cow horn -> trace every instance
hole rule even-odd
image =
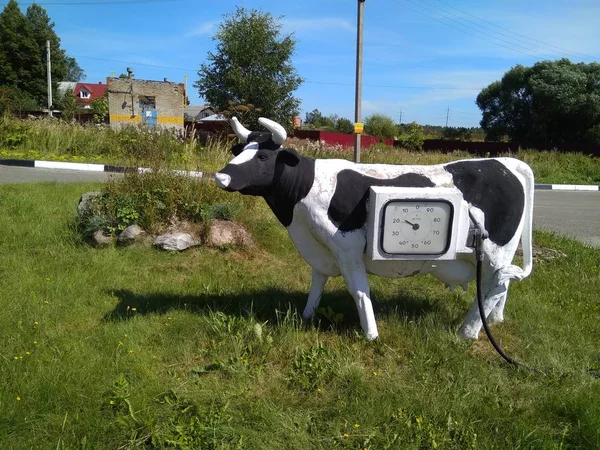
[[[251,133],[251,131],[247,129],[238,121],[237,117],[233,117],[231,118],[230,123],[236,135],[237,135],[241,142],[246,142],[248,137]]]
[[[287,133],[283,127],[279,124],[269,119],[262,117],[258,119],[259,123],[269,130],[272,134],[272,141],[281,146],[286,141],[287,137]]]

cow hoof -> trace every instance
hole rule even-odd
[[[460,336],[464,339],[472,340],[476,340],[478,339],[479,331],[475,331],[473,328],[464,326],[460,328],[459,332]]]
[[[303,319],[309,321],[307,320],[311,320],[314,316],[314,311],[304,311],[302,315]]]
[[[498,324],[504,322],[504,318],[503,313],[496,313],[492,311],[487,318],[488,323],[491,324]]]
[[[375,332],[367,333],[366,334],[366,339],[370,341],[374,340],[378,338],[378,333],[376,330]]]

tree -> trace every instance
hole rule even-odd
[[[337,132],[342,133],[350,134],[354,132],[354,126],[353,122],[346,118],[339,118],[337,122],[335,127]]]
[[[392,118],[383,114],[372,114],[365,119],[364,128],[365,133],[372,136],[376,136],[382,139],[389,138],[393,138],[397,133],[397,128]]]
[[[314,127],[314,128],[318,128],[321,126],[323,117],[322,113],[317,109],[312,110],[314,111],[308,112],[306,113],[305,118],[305,122],[304,120],[305,125],[310,125]]]
[[[100,124],[101,123],[106,123],[109,115],[109,108],[108,97],[107,92],[103,97],[97,98],[91,101],[90,105],[92,110],[94,123]]]
[[[10,0],[0,15],[0,85],[7,86],[35,97],[36,84],[34,78],[37,74],[37,69],[42,63],[41,56],[30,25],[15,0]]]
[[[72,120],[77,109],[77,99],[72,90],[67,90],[62,97],[59,102],[58,106],[61,111],[61,118],[68,121]]]
[[[401,145],[406,148],[412,150],[420,150],[422,149],[425,137],[424,131],[424,127],[413,121],[413,122],[403,125],[403,132],[399,138]]]
[[[75,58],[66,55],[67,74],[62,81],[78,82],[85,79],[85,73],[83,69],[79,66]]]
[[[194,85],[202,96],[214,109],[227,114],[230,103],[238,104],[251,104],[264,115],[291,129],[293,117],[297,115],[300,101],[292,95],[303,81],[290,62],[295,48],[295,41],[291,35],[282,36],[280,19],[259,10],[237,7],[234,13],[225,15],[213,40],[217,41],[216,53],[209,52],[206,63],[202,64],[198,74],[199,78]],[[257,125],[258,112],[250,117],[245,125],[254,129]]]
[[[58,81],[79,81],[83,75],[83,71],[78,65],[74,58],[68,57],[65,52],[60,46],[60,40],[54,30],[54,24],[41,6],[35,3],[28,7],[25,16],[20,10],[16,0],[10,0],[0,15],[0,85],[10,86],[35,99],[39,105],[47,105],[47,64],[46,41],[50,41],[53,91],[56,91]]]
[[[555,61],[545,61],[539,62],[530,67],[518,65],[506,72],[500,81],[495,82],[484,88],[478,96],[476,102],[483,114],[481,125],[485,131],[487,140],[497,140],[505,136],[514,141],[540,141],[548,144],[597,142],[598,134],[593,130],[600,121],[600,63],[571,63],[567,58]]]
[[[450,140],[454,140],[469,141],[472,139],[472,130],[468,128],[462,127],[444,127],[441,134],[442,139]]]

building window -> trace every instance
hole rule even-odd
[[[90,96],[90,92],[83,90],[81,90],[80,93],[80,98],[85,99],[89,98]]]
[[[139,103],[141,108],[144,109],[156,109],[156,100],[155,96],[139,96]]]

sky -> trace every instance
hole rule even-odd
[[[404,123],[416,121],[422,124],[477,127],[482,116],[474,101],[481,89],[500,78],[508,70],[518,64],[529,66],[540,60],[554,60],[565,56],[574,62],[591,62],[600,60],[600,1],[590,0],[366,0],[364,4],[364,50],[362,107],[363,119],[373,113],[384,114]],[[55,29],[67,54],[74,57],[85,72],[87,82],[105,82],[107,76],[123,74],[131,66],[137,79],[184,81],[187,74],[188,95],[193,106],[205,103],[193,85],[198,78],[198,69],[215,47],[213,37],[225,15],[234,12],[237,6],[259,9],[280,19],[284,35],[292,34],[296,40],[296,50],[292,62],[304,82],[295,94],[301,101],[301,116],[315,109],[326,115],[334,114],[354,120],[356,57],[357,0],[237,0],[38,0],[55,23]],[[31,1],[18,0],[24,11]],[[0,0],[0,8],[8,2]]]

